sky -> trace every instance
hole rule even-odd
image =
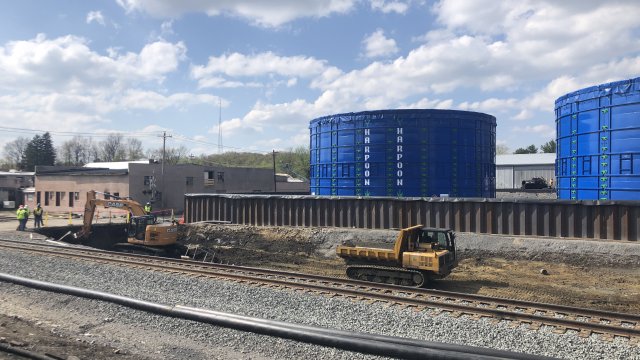
[[[97,141],[113,132],[141,139],[145,148],[159,148],[165,130],[169,147],[186,146],[193,155],[219,153],[219,122],[221,126],[223,151],[267,152],[309,145],[309,121],[317,117],[344,112],[405,108],[473,110],[497,117],[497,143],[513,150],[533,143],[537,146],[555,138],[554,100],[560,96],[588,86],[640,76],[640,2],[636,0],[605,1],[485,0],[181,0],[83,0],[51,1],[24,0],[5,2],[0,17],[0,147],[20,136],[30,137],[49,130],[56,146],[76,135],[91,136]]]

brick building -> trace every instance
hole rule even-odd
[[[49,212],[82,212],[86,199],[86,193],[90,190],[99,191],[106,199],[110,196],[129,197],[143,204],[148,201],[152,203],[154,210],[169,209],[179,212],[184,208],[184,193],[273,193],[274,185],[274,174],[272,169],[243,168],[214,166],[205,166],[189,164],[165,165],[150,161],[94,163],[81,167],[36,166],[33,201],[26,202],[31,206],[39,202]],[[278,192],[297,193],[308,193],[308,182],[288,181],[286,176],[276,176]]]

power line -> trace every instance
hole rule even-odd
[[[84,132],[62,131],[40,130],[4,126],[0,126],[0,130],[11,133],[28,134],[42,134],[47,132],[52,135],[61,136],[75,136],[104,137],[108,137],[117,134],[123,137],[129,138],[144,137],[155,137],[162,136],[162,130],[150,132],[117,132],[104,133]],[[216,147],[222,147],[221,143],[208,142],[191,138],[184,135],[174,134],[175,138],[181,140]],[[260,149],[253,149],[229,146],[227,145],[225,148],[238,151],[268,153],[272,150]]]
[[[117,132],[104,133],[86,132],[57,131],[45,130],[39,130],[23,128],[19,128],[0,126],[0,130],[1,129],[7,132],[22,133],[45,133],[47,132],[53,135],[64,136],[78,136],[85,135],[83,136],[102,137],[107,137],[116,134],[122,135],[124,137],[153,136],[157,136],[162,131],[146,132],[135,132],[131,133]]]

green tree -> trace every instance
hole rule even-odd
[[[534,154],[538,152],[538,148],[533,144],[525,148],[519,148],[516,150],[515,150],[514,154]]]
[[[34,171],[36,165],[47,165],[51,166],[55,164],[56,155],[50,134],[47,132],[42,135],[35,135],[33,139],[27,144],[23,161],[23,169],[30,171]]]
[[[541,149],[543,153],[556,153],[556,144],[555,140],[551,140],[546,143],[542,145],[541,145],[540,149]]]
[[[245,152],[226,152],[221,154],[202,155],[199,157],[188,160],[192,163],[203,165],[216,165],[232,167],[266,168],[271,169],[273,166],[273,154],[270,152],[265,154]],[[309,160],[310,162],[309,150],[306,146],[301,146],[296,148],[276,152],[276,172],[281,173],[287,173],[297,178],[308,179],[310,175]]]
[[[276,154],[276,167],[278,172],[283,172],[291,175],[296,178],[303,179],[308,179],[310,176],[310,156],[309,149],[303,145],[296,148],[286,150],[287,151]]]

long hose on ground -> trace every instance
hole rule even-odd
[[[165,305],[87,289],[56,284],[0,273],[0,281],[8,282],[37,289],[91,299],[101,300],[152,313],[206,323],[233,329],[289,339],[307,343],[370,354],[405,359],[440,359],[444,360],[463,359],[491,360],[496,359],[550,359],[546,357],[460,345],[422,341],[388,336],[367,334],[287,323],[271,320],[253,318],[202,309]]]

